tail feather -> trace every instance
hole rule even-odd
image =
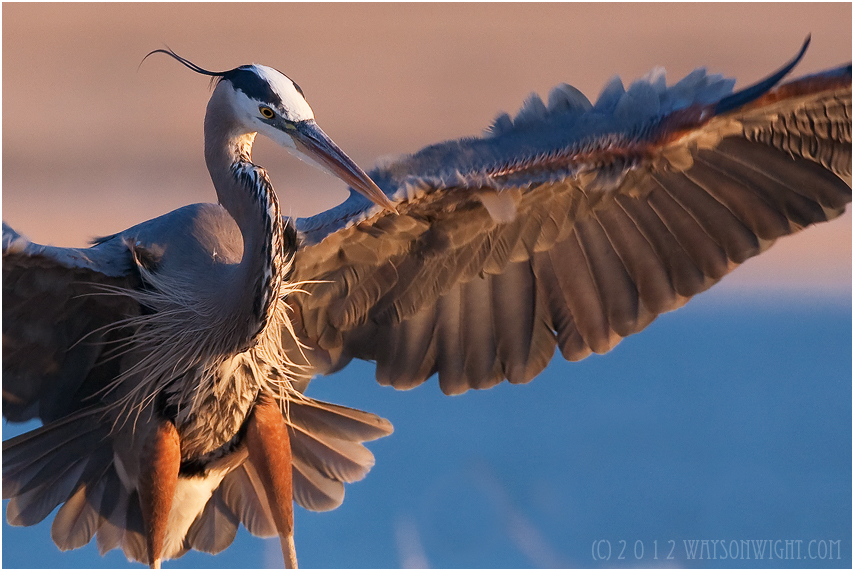
[[[213,494],[202,513],[191,526],[187,534],[185,543],[189,548],[213,554],[217,554],[229,546],[235,538],[240,520],[226,503],[221,492],[223,485]]]
[[[20,470],[10,472],[10,478],[16,481],[13,486],[17,498],[33,490],[54,486],[58,478],[69,472],[69,467],[83,464],[84,469],[88,468],[89,474],[94,470],[102,469],[111,462],[111,456],[97,455],[87,456],[85,451],[79,449],[80,441],[76,440],[52,450],[49,455],[38,460],[31,469],[38,467],[38,471],[28,470],[22,466]],[[84,475],[81,471],[72,486],[76,485],[78,481],[83,480]],[[95,461],[100,467],[89,467],[89,460]],[[100,452],[101,448],[95,451]]]
[[[7,521],[14,526],[30,526],[40,522],[49,515],[52,510],[69,498],[85,468],[85,460],[80,460],[65,467],[64,469],[54,474],[48,479],[43,481],[37,486],[31,487],[27,492],[14,496],[7,505]]]
[[[289,402],[289,418],[292,424],[299,427],[312,434],[346,440],[362,442],[374,440],[392,434],[393,428],[389,421],[374,414],[351,408],[316,400],[307,399]]]
[[[142,540],[142,523],[138,501],[129,504],[129,494],[114,469],[112,443],[109,438],[110,425],[103,423],[102,410],[90,407],[3,443],[3,497],[11,499],[7,507],[7,519],[10,524],[28,526],[41,521],[59,505],[63,505],[57,513],[51,528],[52,539],[62,551],[84,546],[97,534],[99,550],[102,554],[121,545],[130,557],[145,557],[145,544]]]
[[[107,474],[105,481],[105,493],[102,499],[102,522],[96,533],[96,540],[99,553],[102,555],[119,546],[122,541],[124,521],[124,515],[127,509],[128,493],[114,470]]]
[[[110,471],[114,471],[112,464],[112,452],[109,448],[103,447],[95,451],[89,459],[73,494],[58,511],[51,528],[51,536],[57,546],[62,550],[67,550],[80,547],[89,542],[103,519],[101,510],[105,492],[105,476]]]
[[[309,510],[326,511],[340,506],[344,498],[344,482],[352,482],[365,476],[374,463],[373,455],[360,443],[390,434],[393,426],[387,420],[367,412],[310,399],[302,399],[289,402],[288,415],[293,456],[292,469],[294,501]],[[264,488],[255,468],[249,460],[245,460],[241,465],[226,475],[207,503],[206,507],[191,527],[186,538],[186,545],[196,549],[215,553],[225,548],[233,540],[238,521],[252,534],[263,538],[277,535]]]
[[[115,469],[109,423],[104,423],[101,409],[91,408],[71,415],[3,443],[3,497],[11,499],[7,508],[7,519],[13,525],[31,525],[41,521],[61,504],[51,527],[51,538],[62,551],[84,546],[95,537],[99,552],[103,554],[115,548],[121,548],[129,559],[148,562],[147,548],[138,493],[127,489]],[[288,417],[293,456],[292,470],[295,502],[311,510],[322,511],[337,508],[344,500],[344,483],[362,479],[374,464],[373,455],[360,443],[390,434],[393,428],[388,421],[370,413],[309,399],[290,402]],[[225,475],[183,537],[163,558],[176,558],[191,548],[216,554],[231,544],[241,523],[254,535],[268,538],[277,534],[262,482],[252,462],[238,458],[228,462],[240,464]]]
[[[113,470],[107,476],[105,483],[106,490],[112,487],[118,491],[117,501],[110,515],[102,520],[101,524],[96,533],[97,546],[102,556],[112,549],[120,547],[128,558],[141,562],[147,562],[147,548],[143,533],[142,519],[137,491],[128,492]]]
[[[54,519],[51,530],[51,536],[55,544],[63,551],[79,548],[87,544],[95,534],[102,519],[100,509],[106,483],[106,479],[98,479],[92,487],[83,483],[60,509]]]
[[[374,465],[374,455],[360,443],[390,434],[394,429],[389,421],[376,415],[359,410],[310,399],[305,399],[289,403],[290,434],[293,454],[294,501],[310,510],[325,511],[338,507],[344,499],[344,484],[362,479]]]
[[[56,507],[70,498],[81,482],[91,482],[98,475],[102,475],[112,461],[112,451],[107,438],[108,428],[100,424],[100,411],[89,409],[49,424],[3,443],[3,497],[11,499],[7,508],[7,519],[12,525],[27,526],[40,522]]]
[[[144,528],[142,515],[139,498],[137,491],[133,491],[128,497],[124,519],[124,526],[121,544],[122,549],[128,558],[144,563],[148,563],[148,552],[147,545],[144,534]],[[120,523],[121,515],[117,515]]]
[[[21,488],[25,486],[48,464],[53,464],[57,454],[70,451],[74,453],[73,458],[79,458],[84,454],[98,449],[107,436],[110,430],[100,423],[100,413],[93,409],[88,409],[3,442],[2,448],[3,458],[3,498],[9,498],[21,492]]]
[[[341,505],[344,499],[344,486],[342,482],[321,474],[316,468],[308,464],[299,458],[295,457],[292,464],[293,472],[294,500],[306,509],[316,511],[330,511]]]
[[[247,460],[239,467],[228,474],[212,497],[221,495],[224,503],[239,519],[251,534],[261,537],[271,537],[277,534],[262,483],[251,462]]]
[[[372,453],[360,443],[329,437],[321,437],[298,429],[291,431],[291,439],[292,454],[304,462],[312,466],[330,478],[343,482],[352,482],[362,479],[374,464],[374,458]]]

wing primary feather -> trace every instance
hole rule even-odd
[[[529,99],[516,119],[499,118],[489,136],[437,144],[371,171],[380,186],[403,200],[401,230],[395,218],[366,211],[355,199],[299,224],[304,236],[305,279],[330,279],[336,284],[314,288],[320,295],[305,303],[306,343],[317,340],[320,368],[340,368],[354,357],[377,360],[377,380],[401,389],[417,385],[436,370],[442,390],[449,395],[493,385],[505,377],[514,382],[527,381],[547,364],[556,343],[569,360],[607,351],[623,337],[640,330],[661,313],[676,308],[717,281],[739,263],[768,247],[773,239],[815,221],[835,216],[850,202],[851,152],[851,67],[833,70],[772,89],[804,54],[804,46],[794,60],[764,80],[730,96],[734,82],[698,69],[670,88],[661,69],[624,88],[617,78],[609,82],[593,107],[567,86],[554,91],[547,106],[537,98]],[[484,197],[513,203],[514,209],[486,210]],[[335,299],[350,296],[344,305],[336,306]]]
[[[370,327],[373,340],[371,353],[377,365],[375,375],[376,379],[383,385],[393,385],[392,379],[396,377],[397,372],[392,369],[390,361],[386,356],[394,356],[402,353],[400,347],[403,342],[401,335],[402,333],[400,328],[394,326],[380,329],[376,328],[371,328],[375,324],[367,324],[364,329],[367,334]]]
[[[715,149],[745,164],[755,165],[763,169],[763,173],[785,184],[788,188],[809,200],[815,200],[823,206],[842,211],[851,200],[851,189],[847,183],[838,176],[819,165],[807,159],[799,159],[795,160],[775,149],[737,138],[727,138]]]
[[[30,526],[41,521],[49,515],[52,510],[69,498],[85,468],[87,459],[83,458],[75,462],[71,462],[29,488],[27,492],[19,493],[10,500],[7,506],[7,521],[11,524],[18,526]]]
[[[768,175],[764,168],[759,169],[753,165],[744,163],[716,149],[700,153],[695,160],[719,171],[724,176],[732,175],[735,179],[742,182],[761,198],[765,203],[773,208],[778,216],[775,224],[759,229],[758,236],[766,240],[773,240],[790,232],[790,220],[802,227],[819,220],[824,220],[825,215],[821,206],[790,189],[787,185]]]

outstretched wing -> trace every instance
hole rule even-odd
[[[313,372],[330,373],[356,358],[376,361],[378,382],[409,389],[438,372],[440,388],[449,395],[492,386],[506,378],[514,383],[527,383],[547,365],[557,346],[568,361],[611,350],[621,339],[646,327],[657,315],[680,307],[692,296],[709,288],[737,265],[765,250],[779,237],[840,215],[851,200],[851,65],[774,87],[802,56],[778,72],[748,89],[731,95],[733,82],[698,69],[670,88],[665,86],[664,71],[657,70],[625,89],[617,78],[607,85],[595,105],[567,84],[554,89],[547,104],[533,96],[514,119],[501,115],[485,137],[438,144],[373,171],[370,176],[397,202],[398,215],[377,211],[355,194],[339,207],[296,223],[304,241],[294,267],[308,295],[292,298],[293,316]]]
[[[3,365],[3,415],[12,421],[24,421],[37,416],[47,423],[91,404],[87,399],[104,386],[116,373],[98,365],[109,333],[105,327],[136,312],[128,297],[105,295],[100,286],[132,287],[137,284],[138,277],[130,250],[116,240],[86,249],[52,247],[33,243],[3,223],[2,249]]]

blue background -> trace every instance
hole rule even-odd
[[[314,381],[309,392],[316,397],[379,413],[394,422],[395,434],[370,444],[378,462],[364,481],[348,486],[344,505],[331,513],[312,513],[298,508],[296,515],[297,554],[302,567],[571,567],[628,566],[749,567],[851,567],[851,442],[852,314],[850,297],[739,295],[725,287],[702,295],[679,311],[660,317],[642,334],[626,339],[611,353],[571,364],[557,357],[542,375],[526,386],[502,385],[452,398],[442,395],[434,380],[406,393],[374,385],[371,364],[353,364],[337,375]],[[101,559],[93,543],[82,549],[63,554],[50,541],[50,518],[27,530],[3,524],[3,567],[120,567],[128,564],[118,550]],[[281,567],[278,541],[253,538],[242,528],[234,544],[217,557],[192,552],[167,567]],[[695,540],[721,541],[735,551],[742,540],[801,541],[801,560],[769,558],[769,542],[765,543],[765,559],[723,558],[723,545],[707,544],[715,553],[689,559],[685,545]],[[831,560],[806,560],[810,540],[838,541]],[[4,424],[5,439],[16,428]]]

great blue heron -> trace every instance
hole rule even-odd
[[[353,357],[376,361],[378,382],[409,388],[437,373],[442,391],[451,394],[508,381],[527,383],[545,367],[557,346],[568,360],[606,352],[623,337],[643,329],[659,314],[676,308],[783,235],[841,214],[851,199],[851,65],[775,87],[804,53],[799,56],[772,77],[732,95],[732,81],[697,70],[670,88],[658,72],[625,88],[611,82],[594,106],[570,85],[554,89],[547,104],[531,98],[515,118],[500,115],[485,138],[442,143],[379,167],[368,177],[321,133],[297,84],[272,68],[252,64],[216,74],[167,52],[192,69],[217,79],[205,121],[206,160],[221,205],[191,205],[98,241],[88,250],[34,245],[4,225],[4,416],[14,421],[40,417],[45,426],[4,443],[3,485],[10,523],[26,525],[41,521],[61,503],[51,534],[63,549],[83,546],[95,535],[102,552],[120,546],[129,557],[155,566],[192,548],[216,553],[230,544],[240,522],[256,535],[280,535],[287,564],[295,565],[290,498],[311,509],[328,510],[342,503],[344,483],[364,477],[374,459],[360,443],[391,433],[391,424],[377,416],[303,397],[310,377],[343,368]],[[341,206],[309,219],[283,220],[266,174],[249,160],[256,131],[334,173],[377,205],[355,193]]]

